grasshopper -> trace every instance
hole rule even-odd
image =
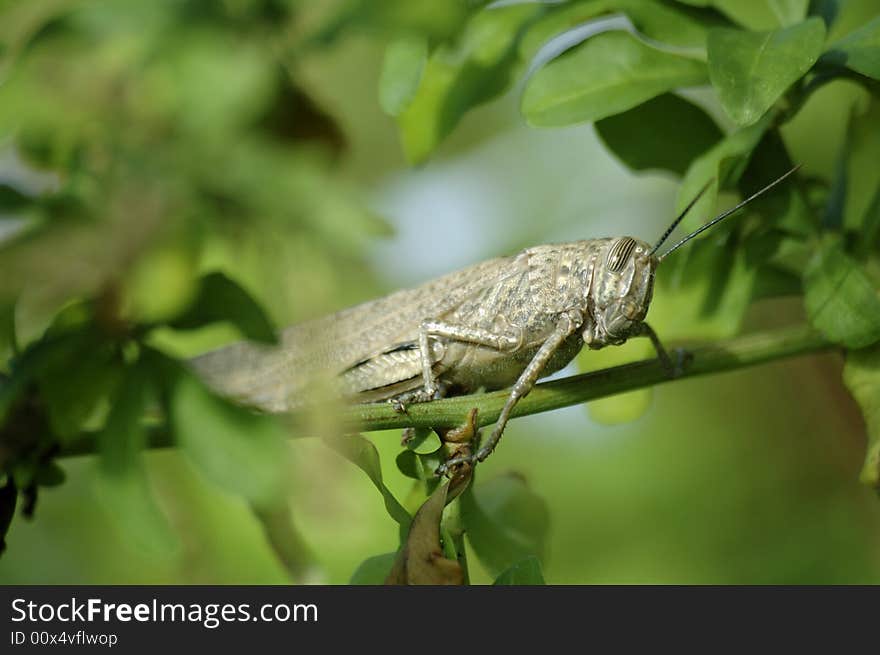
[[[474,453],[452,457],[437,470],[440,475],[458,466],[485,460],[495,449],[516,403],[532,389],[538,379],[561,369],[585,346],[595,350],[640,336],[649,338],[666,370],[673,376],[677,368],[645,319],[651,302],[656,269],[668,255],[795,173],[797,166],[746,199],[698,228],[658,256],[657,252],[710,185],[711,181],[696,195],[653,246],[630,236],[594,239],[532,247],[512,256],[490,259],[411,288],[282,330],[279,347],[267,348],[242,341],[194,358],[191,365],[216,391],[267,412],[287,412],[308,402],[311,383],[319,376],[332,379],[333,393],[353,402],[391,402],[401,412],[409,404],[485,390],[512,389],[490,436]]]

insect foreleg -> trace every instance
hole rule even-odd
[[[432,396],[437,391],[437,382],[434,374],[429,341],[429,337],[443,337],[457,341],[485,346],[501,351],[515,350],[522,344],[523,338],[521,329],[517,335],[501,334],[487,330],[466,326],[428,320],[421,324],[419,334],[419,344],[424,382],[424,388],[426,395]]]
[[[672,359],[660,340],[658,336],[651,326],[646,323],[641,324],[640,333],[636,336],[644,336],[649,338],[655,350],[662,365],[670,377],[677,377],[681,372],[681,362],[674,364]]]
[[[472,455],[452,458],[438,468],[437,473],[441,475],[460,464],[485,460],[493,451],[497,445],[512,411],[519,400],[531,391],[545,366],[555,352],[583,323],[583,315],[575,309],[562,314],[558,320],[554,330],[544,342],[516,381],[487,442]]]

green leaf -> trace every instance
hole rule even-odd
[[[34,372],[29,365],[28,356],[29,352],[26,350],[20,358],[16,360],[10,376],[0,375],[0,424],[4,424],[15,409],[18,402],[22,397],[28,385],[33,379]]]
[[[772,120],[772,114],[768,113],[756,123],[729,135],[691,163],[683,179],[678,192],[675,214],[680,213],[697,195],[702,188],[709,182],[709,187],[682,222],[682,226],[686,231],[691,231],[703,223],[713,213],[719,191],[724,188],[735,185],[744,171],[754,150],[758,145]]]
[[[801,296],[803,289],[800,276],[790,273],[772,265],[764,265],[757,269],[754,285],[752,289],[751,299],[752,303],[763,299]]]
[[[521,476],[511,473],[496,477],[486,482],[471,486],[461,494],[461,520],[468,538],[478,558],[492,575],[497,576],[516,563],[530,556],[543,558],[549,526],[549,516],[545,502],[531,491]]]
[[[661,44],[667,44],[680,47],[704,49],[706,44],[707,32],[710,27],[729,24],[721,15],[714,11],[687,11],[659,2],[646,2],[642,0],[612,0],[609,4],[611,10],[619,9],[625,12],[639,32]]]
[[[93,397],[95,388],[104,386],[86,384],[84,389],[65,383],[72,366],[76,366],[81,359],[97,358],[104,360],[108,354],[99,342],[90,339],[83,322],[71,321],[70,325],[65,324],[82,306],[77,303],[67,307],[58,313],[41,339],[30,344],[21,353],[16,353],[6,364],[9,371],[8,377],[0,375],[0,424],[4,423],[17,402],[31,385],[42,379],[43,393],[47,393],[46,385],[54,385],[47,394],[56,399],[57,403],[51,403],[47,413],[55,415],[52,421],[57,432],[69,435],[78,432],[80,423],[90,414],[100,399]],[[0,338],[6,339],[6,343],[0,342],[0,355],[5,347],[14,352],[17,345],[15,330],[15,303],[0,303]],[[84,391],[88,392],[78,398],[74,396]]]
[[[133,322],[148,324],[166,322],[184,314],[192,304],[198,292],[198,254],[194,244],[169,240],[150,249],[138,258],[126,276],[124,288],[125,304]]]
[[[874,193],[871,203],[867,209],[862,227],[860,247],[862,252],[866,252],[876,247],[880,233],[880,184]]]
[[[0,423],[4,422],[9,411],[30,385],[37,383],[46,404],[46,409],[53,431],[62,438],[78,434],[86,421],[90,419],[111,391],[118,379],[118,359],[114,344],[106,340],[91,323],[91,311],[85,303],[71,303],[56,314],[42,338],[32,343],[10,362],[10,376],[0,384]],[[4,307],[9,313],[2,318],[10,323],[4,326],[10,340],[14,339],[14,305],[10,304]]]
[[[434,41],[441,41],[450,38],[459,33],[468,16],[477,7],[487,2],[487,0],[466,1],[460,0],[433,0],[429,2],[412,2],[412,0],[353,0],[345,3],[337,3],[342,7],[332,14],[327,23],[312,39],[323,45],[331,43],[342,35],[351,33],[353,26],[362,29],[367,28],[394,33],[420,33]]]
[[[118,382],[120,369],[118,357],[111,343],[105,342],[91,325],[56,338],[50,337],[42,351],[43,356],[36,376],[47,410],[53,432],[63,439],[77,435],[106,399]]]
[[[830,239],[823,242],[804,271],[805,304],[809,319],[814,326],[832,341],[842,344],[850,348],[862,348],[880,340],[880,295],[860,264],[845,253],[839,241]]]
[[[2,555],[6,548],[6,537],[14,515],[17,502],[17,488],[11,476],[7,476],[6,480],[0,488],[0,555]]]
[[[421,455],[433,453],[439,449],[442,445],[439,437],[433,430],[421,428],[423,429],[416,429],[413,438],[407,441],[405,445],[407,449]]]
[[[865,460],[860,478],[862,482],[880,490],[880,346],[858,350],[851,350],[847,352],[843,376],[844,382],[860,407],[864,416],[868,437],[868,444]]]
[[[543,575],[540,562],[536,557],[528,557],[521,561],[514,564],[499,575],[494,581],[494,585],[499,586],[546,585]]]
[[[809,0],[765,0],[774,14],[778,19],[781,25],[786,26],[800,22],[806,17]]]
[[[405,530],[412,520],[409,514],[397,500],[384,483],[378,451],[373,443],[360,435],[348,435],[346,436],[326,439],[325,441],[330,447],[364,471],[382,496],[388,514]]]
[[[15,304],[12,302],[6,302],[0,301],[0,371],[8,370],[8,365],[7,360],[11,358],[16,352],[18,347],[16,334],[15,317]]]
[[[183,138],[199,141],[220,138],[233,132],[237,127],[257,118],[268,102],[274,89],[274,62],[263,54],[262,48],[252,40],[231,40],[220,30],[189,31],[189,38],[177,42],[174,49],[168,48],[153,66],[159,68],[164,84],[155,91],[171,97],[177,106],[176,124]]]
[[[428,42],[422,36],[410,36],[401,37],[390,43],[386,49],[379,81],[379,100],[383,111],[392,116],[398,116],[414,97],[417,90],[428,55]]]
[[[21,210],[28,206],[33,202],[31,198],[24,194],[14,187],[4,183],[0,183],[0,216],[5,213],[12,213]]]
[[[146,440],[145,428],[142,422],[147,403],[150,370],[142,366],[135,366],[129,369],[114,398],[113,405],[105,426],[97,436],[100,457],[96,482],[97,497],[112,515],[120,529],[135,543],[148,552],[159,554],[174,550],[179,543],[152,492],[142,455]]]
[[[718,92],[720,101],[733,120],[741,125],[751,125],[760,119],[790,86],[808,71],[816,61],[824,44],[825,24],[820,18],[813,17],[797,25],[784,29],[765,32],[752,32],[723,28],[710,30],[708,40],[709,70],[711,82]]]
[[[801,237],[813,236],[819,228],[819,220],[810,207],[801,185],[794,180],[789,181],[774,188],[749,204],[747,212],[760,214],[762,230],[779,229]],[[778,130],[770,130],[764,133],[763,137],[754,151],[738,184],[738,188],[742,197],[747,197],[795,167]]]
[[[654,297],[648,317],[649,322],[659,330],[659,337],[666,344],[687,339],[717,340],[732,337],[738,332],[744,314],[752,298],[756,269],[748,263],[749,255],[745,248],[739,246],[736,232],[720,226],[718,230],[711,230],[706,238],[694,240],[673,255],[658,269]]]
[[[283,492],[283,482],[287,472],[284,463],[288,456],[285,431],[275,417],[254,413],[212,394],[205,385],[186,370],[178,368],[171,390],[171,423],[176,441],[184,453],[208,479],[230,491],[241,495],[257,505],[270,501]]]
[[[418,454],[410,450],[405,450],[398,454],[395,461],[398,469],[402,474],[415,480],[428,481],[437,481],[434,471],[439,467],[443,460],[443,456],[442,451],[435,451],[422,454]]]
[[[736,0],[710,0],[703,5],[712,5],[724,13],[734,22],[752,30],[769,29],[779,26],[787,26],[793,22],[802,20],[806,12],[808,0]]]
[[[417,91],[409,103],[397,116],[403,147],[409,161],[414,164],[423,162],[455,127],[467,111],[498,96],[510,86],[518,59],[516,45],[521,29],[542,10],[534,5],[515,5],[481,11],[472,17],[458,43],[454,45],[441,45],[432,54],[423,68]]]
[[[576,2],[561,3],[556,6],[550,7],[548,12],[528,26],[520,40],[519,49],[519,56],[523,61],[530,62],[543,46],[555,37],[581,25],[587,22],[608,10],[610,3],[606,0],[584,0]]]
[[[845,186],[843,220],[844,228],[855,232],[872,231],[872,206],[875,196],[880,190],[880,168],[877,164],[880,159],[880,103],[874,98],[865,112],[859,114],[854,111],[851,115],[847,133],[845,161]]]
[[[659,51],[644,44],[629,34],[614,32],[597,35],[569,50],[534,73],[528,81],[522,98],[521,109],[529,124],[536,126],[561,126],[583,122],[596,121],[632,108],[660,94],[676,88],[699,85],[706,81],[707,71],[704,63]]]
[[[722,138],[722,132],[705,111],[677,95],[665,93],[625,112],[598,121],[595,125],[596,131],[607,147],[632,170],[664,169],[683,175],[692,161]]]
[[[63,469],[55,461],[49,460],[41,462],[35,472],[34,481],[37,485],[45,487],[55,487],[61,485],[66,479],[66,475]]]
[[[665,3],[641,0],[582,0],[550,6],[544,16],[531,25],[523,37],[520,46],[521,58],[529,62],[541,47],[557,36],[578,28],[607,12],[624,12],[639,33],[653,40],[658,48],[666,45],[685,48],[704,49],[708,27],[730,24],[715,10],[692,10]]]
[[[417,480],[423,480],[422,466],[418,455],[410,450],[404,450],[398,454],[395,460],[396,465],[399,471],[407,477]]]
[[[854,71],[875,79],[880,80],[880,15],[869,22],[831,45],[821,58],[822,63],[844,66]]]
[[[354,585],[382,585],[388,576],[397,557],[397,553],[392,552],[378,555],[368,558],[361,563],[355,571],[350,579],[349,584]]]
[[[840,8],[841,0],[810,0],[808,9],[809,15],[821,17],[830,29],[836,21]]]
[[[185,313],[172,322],[171,326],[180,329],[194,329],[214,322],[228,321],[237,327],[245,337],[251,340],[272,344],[277,343],[277,333],[271,321],[261,307],[246,290],[222,273],[214,272],[201,278],[197,296]]]
[[[113,398],[113,405],[104,427],[98,434],[96,439],[100,456],[100,469],[101,473],[125,475],[131,470],[141,468],[140,454],[146,444],[146,432],[141,422],[147,406],[150,370],[145,366],[136,365],[126,370],[126,374]]]

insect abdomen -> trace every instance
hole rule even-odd
[[[419,387],[423,383],[421,357],[417,341],[413,341],[394,346],[374,356],[364,359],[340,374],[341,394],[348,397],[356,397],[362,401],[390,398],[400,393]],[[441,360],[445,351],[444,345],[438,341],[431,340],[431,362],[435,364]]]

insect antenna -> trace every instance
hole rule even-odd
[[[736,212],[754,200],[766,193],[789,177],[801,167],[800,163],[761,189],[703,225],[677,242],[664,253],[658,257],[658,261],[662,261],[668,255],[695,237],[723,220]],[[709,185],[702,189],[698,195],[688,206],[682,214],[686,213],[699,198]],[[673,227],[681,220],[680,216],[673,225]],[[664,235],[664,241],[667,235]],[[656,250],[657,246],[653,249]]]
[[[653,255],[671,234],[687,214],[699,200],[714,181],[714,177],[707,182],[674,220],[655,244],[648,255]]]

